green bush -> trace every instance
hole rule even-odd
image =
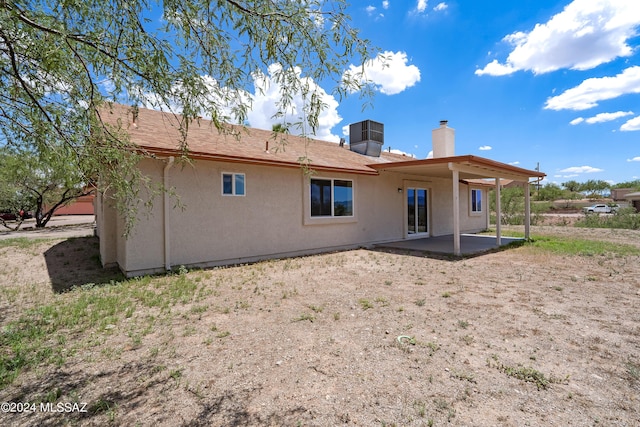
[[[616,214],[610,215],[606,215],[590,214],[586,215],[575,223],[575,227],[598,228],[632,229],[635,230],[640,229],[640,214],[636,213],[635,208],[624,208],[619,210]]]
[[[501,190],[501,224],[506,225],[523,225],[525,217],[524,213],[525,201],[523,188],[517,187],[505,188]],[[549,209],[549,203],[535,203],[531,202],[531,214],[530,221],[531,225],[537,225],[541,219],[541,214]],[[490,207],[492,212],[496,212],[495,199],[495,193],[493,190],[490,195]],[[496,220],[493,214],[492,219]]]

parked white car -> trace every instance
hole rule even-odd
[[[582,208],[584,213],[612,213],[616,212],[619,206],[618,205],[596,204],[594,205]]]

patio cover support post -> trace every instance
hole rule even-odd
[[[495,178],[496,194],[496,242],[497,246],[501,246],[501,197],[500,178]]]
[[[524,183],[525,207],[525,216],[524,220],[525,234],[525,240],[529,241],[530,237],[530,218],[531,214],[530,203],[530,187],[528,181]]]
[[[460,238],[460,210],[459,187],[459,171],[456,169],[452,170],[453,198],[453,237],[454,255],[458,256],[461,255]]]

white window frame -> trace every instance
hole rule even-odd
[[[483,189],[479,188],[470,188],[469,197],[469,210],[470,214],[475,215],[479,215],[483,214],[485,201],[484,200],[484,193]],[[477,191],[478,193],[479,191],[480,199],[479,197],[480,205],[480,210],[478,210],[474,209],[473,200],[473,193]]]
[[[242,197],[246,196],[247,190],[246,173],[228,172],[221,172],[221,194],[224,196],[229,196]],[[225,193],[224,188],[224,179],[225,175],[230,175],[232,178],[232,189],[231,193]],[[244,182],[243,189],[243,194],[237,194],[236,181],[236,176],[242,176],[243,184]]]

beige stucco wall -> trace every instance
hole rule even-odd
[[[96,234],[99,238],[100,253],[101,257],[101,262],[104,267],[112,266],[117,264],[117,250],[118,246],[117,229],[116,225],[118,218],[116,211],[105,202],[105,197],[100,191],[94,200],[94,204],[96,216]]]
[[[451,234],[453,230],[452,209],[452,181],[448,179],[429,178],[384,172],[377,176],[317,172],[314,177],[353,180],[354,218],[339,218],[319,219],[310,217],[309,178],[304,175],[302,169],[204,161],[197,161],[192,164],[174,164],[170,169],[168,187],[174,189],[184,210],[176,206],[178,200],[172,200],[167,218],[169,231],[169,262],[171,266],[190,265],[210,266],[250,261],[271,257],[310,253],[322,250],[344,248],[402,239],[406,237],[405,200],[406,188],[416,184],[429,190],[430,234],[435,235]],[[162,195],[156,197],[150,212],[141,209],[135,227],[127,239],[120,233],[116,235],[117,263],[129,275],[163,271],[165,263],[164,221]],[[461,229],[468,232],[481,230],[486,227],[486,211],[481,215],[469,215],[470,189],[460,183]],[[245,173],[246,196],[223,196],[221,180],[223,173]],[[146,159],[140,163],[141,170],[156,183],[161,184],[166,161]],[[119,219],[113,227],[120,230],[123,224]],[[488,207],[485,190],[483,196],[484,208]]]

